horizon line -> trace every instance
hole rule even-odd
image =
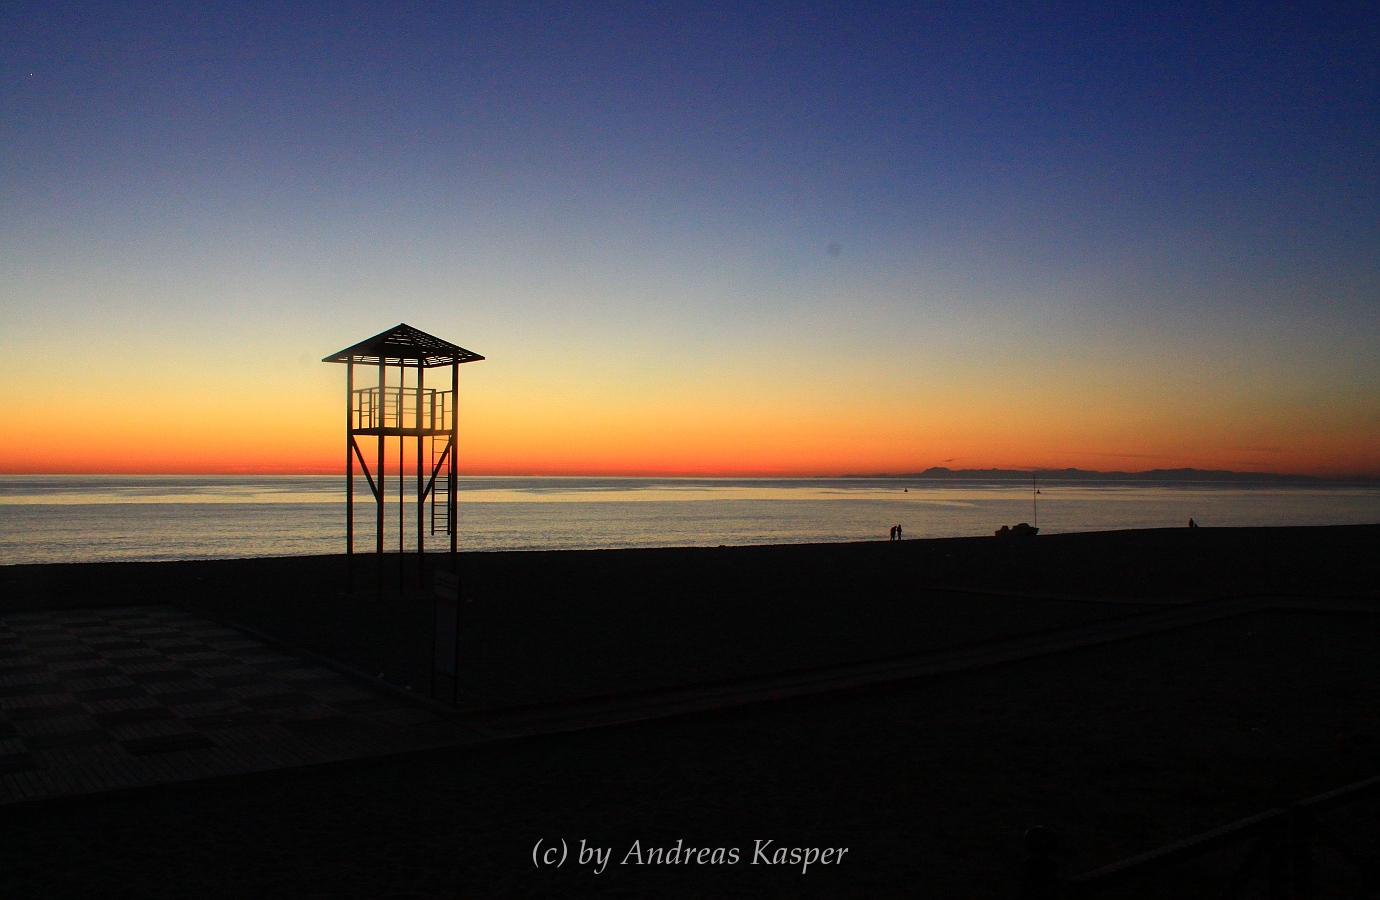
[[[1062,476],[1125,477],[1168,476],[1175,474],[1209,476],[1234,479],[1290,479],[1335,482],[1380,481],[1380,473],[1352,473],[1334,474],[1197,468],[1192,466],[1164,467],[1134,471],[1083,469],[1076,467],[1036,467],[1022,466],[952,469],[942,466],[933,466],[923,470],[900,472],[784,472],[780,470],[734,471],[688,471],[684,470],[570,471],[544,472],[523,471],[457,473],[460,478],[673,478],[748,479],[820,479],[909,478],[944,479],[965,476]],[[220,470],[142,471],[0,471],[0,477],[114,477],[118,476],[177,477],[343,477],[345,472],[316,468],[292,469],[285,466],[264,469],[228,468]],[[406,476],[414,476],[416,471],[408,470]]]

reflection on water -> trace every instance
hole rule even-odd
[[[70,505],[130,503],[288,503],[345,502],[343,477],[319,476],[187,476],[137,475],[133,476],[0,476],[0,505]]]
[[[885,540],[892,524],[902,524],[908,538],[987,535],[1001,525],[1036,519],[1028,482],[859,478],[846,479],[494,478],[460,479],[461,546],[467,550],[560,549]],[[344,544],[344,483],[335,476],[0,476],[0,563],[273,556],[342,552]],[[1041,480],[1038,519],[1042,533],[1183,526],[1190,516],[1205,526],[1354,524],[1380,522],[1380,485],[1262,485],[1144,482],[1073,483]],[[397,479],[392,477],[385,532],[390,550],[398,546]],[[374,545],[372,508],[357,516],[356,549],[369,551]],[[373,504],[362,478],[356,486],[356,502]],[[410,508],[403,529],[412,547],[415,511]],[[427,536],[434,549],[447,543],[442,535]],[[404,483],[410,501],[416,482],[409,477]]]

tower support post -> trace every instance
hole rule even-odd
[[[383,561],[384,553],[386,474],[385,464],[386,450],[385,428],[386,422],[386,363],[381,359],[378,368],[378,399],[375,409],[377,428],[377,458],[376,477],[377,481],[376,526],[376,551],[378,562],[376,569],[376,598],[382,600],[383,593]]]
[[[459,363],[453,361],[451,368],[451,407],[449,440],[450,448],[448,463],[448,490],[447,494],[448,518],[450,525],[450,567],[452,573],[457,573],[458,527],[457,468],[456,461],[458,445],[458,371]]]
[[[417,569],[419,590],[424,589],[425,573],[425,549],[424,528],[425,492],[425,473],[423,463],[424,430],[423,417],[424,370],[419,361],[417,371],[415,422],[416,434],[416,491],[415,495],[416,507],[416,542],[418,558]]]
[[[349,362],[347,366],[346,416],[347,420],[346,441],[346,481],[347,591],[353,594],[354,586],[354,448],[355,443],[353,414],[354,392],[354,362]]]

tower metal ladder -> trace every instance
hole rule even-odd
[[[441,524],[443,533],[448,535],[452,533],[455,525],[451,518],[449,463],[443,470],[438,470],[438,465],[443,459],[450,441],[449,436],[441,439],[431,437],[431,471],[436,473],[431,492],[431,533],[436,535],[438,520]]]

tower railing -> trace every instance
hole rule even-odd
[[[351,429],[357,431],[412,429],[434,432],[448,432],[451,428],[453,412],[453,391],[425,388],[387,386],[383,388],[369,387],[356,389],[352,392],[351,413]]]

